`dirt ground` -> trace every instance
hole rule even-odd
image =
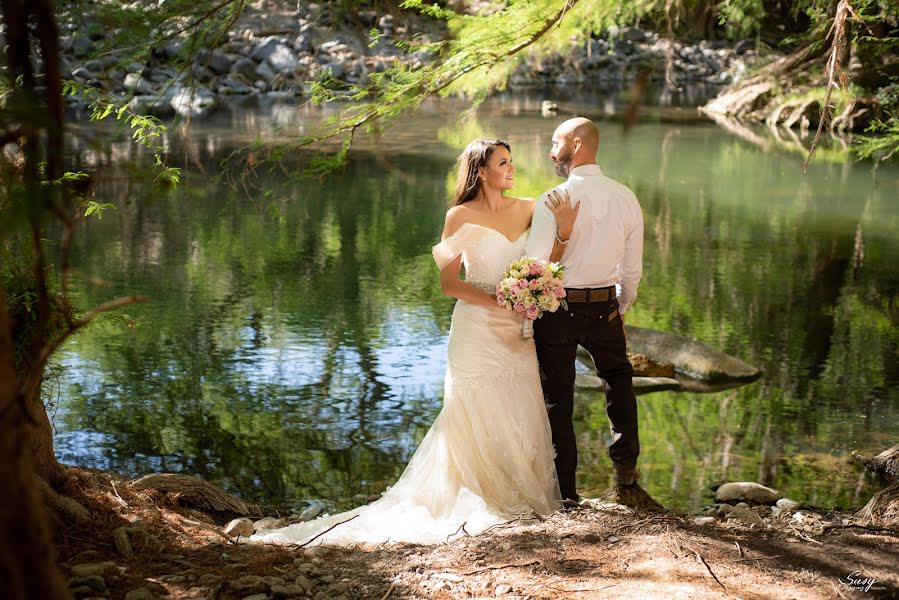
[[[77,588],[73,566],[106,562],[99,591],[89,593],[83,585],[76,597],[126,598],[140,600],[151,598],[244,600],[269,598],[406,599],[516,598],[521,599],[676,598],[812,599],[823,598],[899,598],[899,530],[861,527],[850,515],[826,514],[827,522],[840,524],[813,536],[789,526],[754,529],[722,522],[700,526],[689,516],[634,512],[621,506],[592,501],[588,507],[562,510],[542,520],[525,520],[504,524],[478,536],[461,536],[438,546],[391,544],[361,549],[318,547],[305,548],[235,543],[220,531],[228,516],[212,516],[178,505],[178,497],[154,491],[130,491],[126,479],[108,473],[71,469],[73,476],[65,494],[89,508],[91,521],[56,524],[60,566]],[[116,541],[116,531],[129,531],[130,549]]]

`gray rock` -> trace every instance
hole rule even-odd
[[[277,45],[268,57],[267,61],[276,72],[289,72],[300,66],[300,63],[290,48],[284,45]]]
[[[203,114],[216,105],[216,97],[207,89],[202,87],[198,87],[194,89],[186,88],[181,88],[175,91],[169,103],[173,110],[178,114],[184,116],[198,116]],[[249,529],[249,533],[238,533],[231,536],[240,535],[248,535],[252,534],[252,522],[248,519],[244,519]],[[241,519],[236,519],[229,524],[229,526],[235,522]],[[246,531],[245,527],[242,531]]]
[[[72,50],[76,56],[82,57],[88,55],[93,49],[93,42],[86,36],[82,35],[78,35],[73,38],[71,46]]]
[[[217,89],[217,93],[220,95],[242,95],[251,93],[254,89],[242,83],[229,78],[223,81],[221,85]]]
[[[633,377],[633,382],[635,393],[640,394],[666,390],[678,390],[682,387],[680,382],[675,379],[660,377]],[[603,390],[603,383],[601,379],[595,375],[591,374],[578,373],[576,376],[575,386],[580,389],[588,389]]]
[[[212,587],[219,585],[222,582],[223,578],[216,574],[210,573],[206,573],[199,577],[197,583],[199,586]]]
[[[269,598],[268,594],[263,593],[259,593],[244,597],[243,600],[269,600]]]
[[[308,521],[312,520],[316,518],[324,512],[324,508],[320,503],[315,503],[302,510],[298,516],[301,521]]]
[[[269,36],[258,43],[250,53],[250,58],[260,63],[268,59],[271,54],[280,46],[284,45],[285,41],[281,38],[276,36]]]
[[[231,72],[239,76],[248,82],[253,82],[256,78],[256,72],[257,64],[252,60],[248,58],[241,58],[235,62],[235,63],[232,67]]]
[[[249,536],[253,534],[254,530],[252,521],[247,518],[239,518],[233,520],[226,525],[223,531],[227,535],[231,537],[244,536]]]
[[[297,52],[311,52],[313,48],[312,43],[311,37],[306,33],[300,33],[295,40],[293,44],[293,49]]]
[[[270,592],[273,598],[278,599],[288,598],[292,595],[286,586],[278,585],[277,584],[272,586]]]
[[[96,591],[101,592],[105,591],[107,587],[104,577],[100,575],[91,575],[87,576],[75,578],[69,582],[69,587],[81,587],[86,586]]]
[[[776,507],[784,511],[794,511],[800,507],[800,503],[796,501],[786,498],[782,498],[776,501]]]
[[[731,513],[735,508],[731,505],[726,503],[722,503],[718,508],[718,516],[723,517]]]
[[[266,62],[262,62],[256,67],[255,74],[256,78],[265,82],[270,82],[274,78],[275,74],[274,70]]]
[[[279,519],[272,517],[265,517],[254,522],[253,523],[253,532],[265,529],[277,529],[286,525],[286,521],[283,519]]]
[[[223,52],[216,50],[209,55],[208,62],[208,68],[217,75],[224,75],[230,72],[236,60]]]
[[[156,48],[155,53],[159,56],[166,59],[172,59],[178,57],[182,52],[184,47],[181,42],[174,40],[169,40],[164,42]]]
[[[715,517],[709,516],[705,516],[701,517],[697,517],[693,519],[694,524],[699,525],[709,525],[714,524],[718,521]]]
[[[720,383],[750,381],[760,377],[761,371],[738,359],[700,342],[681,336],[639,327],[628,326],[628,350],[634,353],[645,354],[655,361],[672,363],[677,371],[707,383]]]
[[[633,27],[626,27],[621,30],[621,38],[626,41],[631,42],[642,42],[646,40],[646,35],[641,29]]]
[[[72,71],[72,78],[80,82],[85,82],[91,80],[95,78],[94,74],[91,71],[84,67],[78,67]]]
[[[300,575],[295,579],[294,584],[302,588],[303,592],[307,594],[311,592],[313,586],[311,582],[305,575]],[[310,566],[309,573],[312,569]]]
[[[305,590],[301,587],[295,584],[286,584],[285,588],[291,596],[300,596],[306,594]]]
[[[128,73],[125,77],[124,82],[124,86],[128,91],[132,91],[138,94],[149,94],[153,88],[151,83],[145,79],[143,77],[140,73]]]
[[[101,575],[106,572],[115,569],[115,563],[111,561],[105,561],[107,562],[81,564],[73,566],[70,572],[71,576],[75,578],[86,577],[94,575]]]
[[[775,490],[754,482],[731,482],[721,485],[716,492],[716,501],[721,502],[737,502],[744,501],[756,504],[774,504],[782,495]]]
[[[265,581],[262,577],[251,575],[246,575],[230,583],[229,587],[237,596],[241,597],[254,594],[266,594],[270,588],[270,584]]]
[[[131,590],[125,595],[125,600],[156,600],[157,596],[153,592],[146,588],[142,587]]]
[[[749,509],[749,505],[745,502],[738,502],[738,503],[734,505],[734,509]]]
[[[126,529],[123,527],[119,527],[113,531],[113,540],[116,548],[120,555],[126,558],[133,556],[133,550]]]
[[[735,508],[727,517],[728,522],[736,520],[749,525],[762,525],[765,523],[760,516],[755,512],[749,509],[742,508],[738,509]]]
[[[381,17],[378,21],[378,29],[384,34],[390,34],[394,33],[394,17],[388,14]]]
[[[714,517],[718,515],[719,511],[719,509],[713,506],[706,509],[703,513],[706,516],[710,517]]]

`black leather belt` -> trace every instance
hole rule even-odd
[[[570,289],[566,288],[566,296],[565,300],[569,302],[582,302],[586,303],[595,302],[607,302],[617,298],[616,286],[608,286],[610,287],[599,288],[577,289]]]

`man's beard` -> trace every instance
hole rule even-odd
[[[569,176],[571,163],[571,156],[570,152],[567,156],[562,156],[558,157],[555,164],[555,168],[557,175],[561,177],[566,178]]]

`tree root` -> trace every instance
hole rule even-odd
[[[188,475],[163,473],[145,475],[129,483],[128,487],[134,490],[141,490],[152,489],[173,495],[178,504],[209,513],[243,516],[256,512],[253,507],[201,479]]]

